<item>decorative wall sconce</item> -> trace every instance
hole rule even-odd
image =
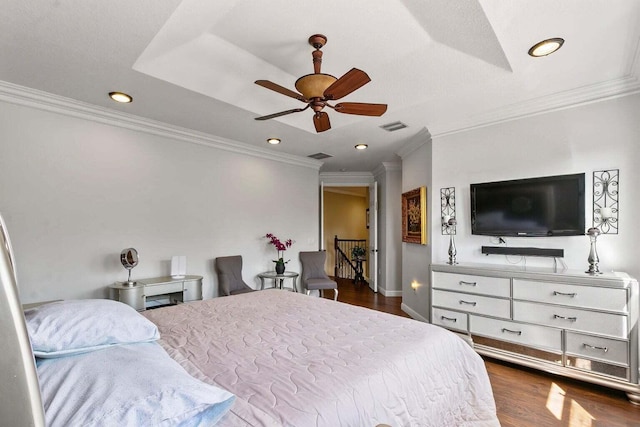
[[[441,229],[441,234],[446,235],[451,234],[452,231],[455,235],[455,228],[449,227],[447,223],[450,218],[456,218],[455,193],[455,187],[449,187],[440,189],[441,199],[441,216],[442,220]]]
[[[593,173],[593,227],[598,229],[601,234],[618,234],[618,209],[619,169],[594,171]]]
[[[599,229],[594,227],[588,229],[587,234],[590,240],[590,250],[588,258],[589,267],[586,273],[593,275],[597,274],[601,274],[598,267],[599,259],[597,252],[596,243],[597,238],[601,233]]]
[[[447,234],[449,234],[450,238],[449,247],[448,251],[449,259],[448,264],[451,265],[457,264],[456,258],[457,252],[454,240],[454,237],[456,233],[456,229],[457,221],[455,218],[448,218],[446,215],[443,219],[443,223],[446,223],[446,227],[449,229]]]

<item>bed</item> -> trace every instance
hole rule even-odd
[[[0,403],[0,418],[11,425],[48,426],[109,426],[293,426],[498,426],[490,383],[482,360],[462,339],[436,326],[355,306],[276,289],[183,304],[139,313],[123,303],[107,300],[65,300],[22,312],[18,296],[8,238],[4,231],[0,233],[0,276],[3,284],[0,299],[1,338],[6,345],[0,363],[3,391]]]
[[[236,403],[219,425],[356,426],[374,426],[380,424],[395,426],[497,426],[493,397],[483,361],[463,340],[442,328],[409,319],[346,304],[276,289],[269,290],[187,304],[144,312],[144,316],[159,327],[162,347],[193,376],[207,383],[214,384],[235,394]],[[248,424],[237,423],[238,419]]]

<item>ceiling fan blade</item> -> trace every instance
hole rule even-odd
[[[386,112],[387,108],[387,104],[356,103],[349,102],[339,103],[334,106],[334,110],[341,113],[350,114],[370,116],[381,116]]]
[[[331,127],[329,117],[327,113],[325,112],[318,112],[314,114],[313,119],[314,124],[317,132],[322,132],[330,129]]]
[[[255,118],[255,120],[266,120],[294,113],[303,111],[310,107],[309,106],[308,104],[306,107],[302,108],[288,110],[268,115]]]
[[[308,102],[304,97],[304,96],[299,93],[293,91],[270,81],[266,80],[259,80],[255,81],[255,85],[256,84],[279,93],[299,100],[303,102]]]
[[[364,72],[355,68],[353,68],[328,87],[324,92],[325,99],[332,100],[337,100],[349,94],[371,81],[368,75]]]

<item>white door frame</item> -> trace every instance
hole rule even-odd
[[[319,197],[320,213],[319,218],[320,222],[319,226],[320,234],[320,250],[324,249],[324,187],[369,187],[369,193],[370,225],[369,234],[370,256],[368,282],[370,287],[374,292],[378,293],[378,265],[379,259],[378,236],[378,217],[377,182],[373,176],[364,180],[359,180],[351,182],[347,179],[341,180],[337,180],[337,182],[327,182],[320,178],[319,187],[320,194]]]
[[[324,241],[324,182],[320,180],[319,195],[319,210],[320,208],[319,217],[320,222],[319,227],[319,250],[325,250]]]
[[[374,292],[378,293],[378,265],[379,259],[378,236],[378,190],[377,181],[373,181],[373,185],[369,185],[369,214],[370,220],[369,239],[370,247],[369,278],[368,282],[370,287]]]

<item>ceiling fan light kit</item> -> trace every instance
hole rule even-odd
[[[293,91],[267,80],[256,80],[256,84],[284,95],[298,100],[307,104],[306,107],[293,109],[255,118],[257,120],[266,120],[302,111],[310,108],[314,111],[313,122],[317,132],[322,132],[331,129],[329,117],[327,113],[323,111],[324,107],[328,107],[340,113],[370,116],[380,116],[385,113],[387,108],[387,104],[355,103],[340,103],[333,106],[326,101],[337,100],[349,94],[371,81],[368,75],[359,69],[353,68],[341,77],[337,79],[332,75],[321,73],[322,53],[321,48],[326,44],[327,38],[320,34],[310,36],[308,43],[316,49],[312,53],[314,73],[300,77],[294,84],[298,92]]]
[[[336,77],[326,74],[320,73],[318,74],[310,74],[299,78],[295,84],[296,89],[307,99],[318,98],[322,98],[325,90],[333,84],[337,79]]]

